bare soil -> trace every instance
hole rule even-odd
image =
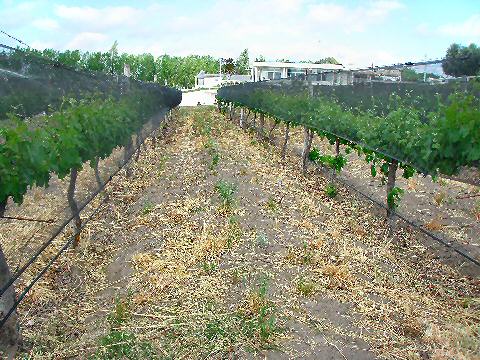
[[[170,132],[154,145],[149,139],[147,148],[132,167],[132,177],[121,173],[108,186],[105,195],[109,197],[84,231],[78,249],[68,251],[32,290],[19,309],[24,343],[21,355],[33,359],[89,358],[238,359],[479,359],[480,286],[477,271],[463,268],[432,251],[427,241],[411,228],[399,225],[392,236],[382,215],[369,203],[340,186],[336,198],[327,197],[323,189],[330,182],[313,169],[304,177],[299,170],[299,160],[295,152],[302,140],[295,134],[286,162],[282,162],[277,148],[240,129],[209,107],[181,111],[170,127]],[[32,214],[48,217],[39,206],[51,195],[33,191],[26,200]],[[12,242],[14,228],[1,228],[1,242],[4,247]],[[62,192],[66,185],[60,181],[56,191]],[[99,196],[91,208],[104,200]],[[35,238],[31,242],[32,247],[40,242]],[[9,258],[16,259],[13,249]],[[33,277],[35,268],[26,275]]]

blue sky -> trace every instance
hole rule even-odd
[[[116,39],[119,43],[119,50],[134,53],[150,52],[156,55],[167,53],[175,55],[208,54],[218,57],[237,57],[243,48],[249,48],[251,59],[261,54],[269,60],[284,58],[295,60],[313,60],[332,55],[346,65],[364,66],[373,63],[377,65],[442,57],[451,42],[466,44],[473,42],[480,44],[480,0],[433,1],[423,0],[316,1],[312,0],[236,0],[116,1],[107,0],[101,1],[22,1],[0,0],[0,28],[20,38],[33,47],[41,49],[47,47],[59,49],[108,50]],[[12,41],[0,34],[0,43],[15,45]]]

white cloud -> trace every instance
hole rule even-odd
[[[38,41],[34,41],[28,44],[35,49],[42,49],[53,48],[55,47],[55,43],[51,42]]]
[[[206,54],[218,57],[236,57],[242,49],[248,48],[252,59],[261,54],[268,59],[315,60],[323,57],[334,56],[346,64],[366,65],[393,58],[397,49],[395,45],[377,52],[377,47],[370,34],[377,25],[387,21],[403,5],[397,1],[378,1],[366,0],[355,5],[339,5],[331,0],[321,2],[309,0],[214,0],[211,4],[192,11],[172,3],[154,3],[149,5],[111,6],[93,5],[89,6],[51,5],[49,18],[37,16],[29,22],[30,26],[43,29],[45,37],[34,37],[40,45],[42,40],[52,43],[56,49],[81,49],[85,51],[107,51],[115,40],[119,40],[119,51],[134,53],[152,52],[156,56],[166,53],[175,55]],[[372,30],[362,39],[357,35],[354,41],[352,35]]]
[[[421,23],[417,25],[415,29],[416,32],[421,35],[432,35],[432,31],[429,25],[430,24],[425,23]]]
[[[471,40],[478,40],[480,37],[480,14],[473,14],[463,22],[459,23],[451,24],[447,24],[439,28],[439,32],[445,35],[456,37],[460,37],[465,38]]]
[[[397,1],[374,1],[365,6],[359,6],[355,7],[340,5],[333,3],[322,3],[310,6],[309,11],[309,17],[320,26],[336,26],[337,31],[343,31],[347,33],[365,31],[368,26],[384,21],[394,10],[403,9],[403,4]]]
[[[41,30],[55,30],[59,28],[59,26],[58,22],[52,19],[44,18],[40,19],[37,19],[32,22],[32,25],[37,28]]]
[[[111,41],[107,35],[101,33],[89,32],[82,32],[74,37],[66,46],[67,49],[86,49],[94,51],[105,51],[113,41]]]
[[[107,29],[114,27],[125,27],[134,26],[144,18],[146,14],[144,10],[139,9],[127,6],[107,7],[101,8],[69,6],[61,5],[56,7],[55,14],[60,18],[69,22],[92,30]]]

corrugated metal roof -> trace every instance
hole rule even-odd
[[[345,66],[334,64],[321,64],[307,63],[273,62],[253,62],[253,67],[274,67],[283,68],[308,69],[314,69],[335,70],[343,70]]]

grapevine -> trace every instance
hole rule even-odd
[[[466,89],[457,89],[450,85],[437,88],[422,87],[420,95],[414,97],[406,85],[397,86],[401,91],[395,93],[390,84],[376,85],[371,92],[380,90],[380,94],[372,94],[370,98],[353,93],[356,87],[341,86],[337,87],[320,86],[320,94],[313,96],[307,94],[305,88],[267,82],[221,88],[217,96],[220,109],[224,109],[228,106],[245,107],[257,113],[265,114],[276,122],[281,121],[291,126],[303,126],[336,146],[337,156],[321,155],[315,148],[308,154],[311,160],[340,171],[346,163],[346,158],[339,154],[339,146],[344,145],[346,154],[354,151],[370,165],[370,172],[373,177],[380,173],[384,184],[389,177],[392,188],[387,190],[387,205],[394,211],[404,191],[395,186],[395,176],[390,173],[400,167],[404,178],[408,179],[418,172],[436,178],[439,174],[452,175],[457,174],[462,167],[476,167],[480,161],[480,98],[475,95],[478,90],[478,83]],[[373,95],[377,95],[380,100],[376,103]]]

